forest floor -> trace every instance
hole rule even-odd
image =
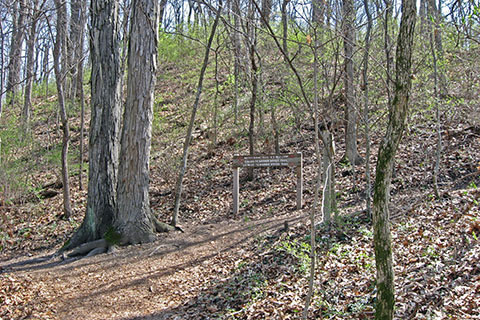
[[[310,268],[308,213],[312,206],[313,156],[311,149],[306,149],[305,171],[306,175],[305,210],[295,211],[294,173],[289,169],[260,170],[254,182],[242,181],[242,206],[238,216],[231,215],[231,172],[226,165],[219,169],[225,150],[207,158],[203,152],[193,158],[182,208],[185,233],[177,232],[161,235],[155,243],[120,248],[110,253],[76,260],[65,260],[51,257],[83,217],[78,205],[85,202],[85,192],[76,190],[74,200],[77,214],[73,220],[61,220],[61,195],[39,201],[0,207],[3,219],[13,236],[6,243],[0,259],[0,319],[296,319],[301,315],[307,290],[307,276]],[[420,158],[409,152],[422,149],[407,143],[403,145],[398,168],[392,194],[392,233],[395,256],[397,319],[480,319],[480,245],[477,237],[480,233],[479,211],[480,193],[480,172],[473,159],[480,159],[478,128],[462,127],[457,140],[454,133],[447,142],[444,169],[452,177],[442,185],[442,197],[436,200],[425,178],[429,171],[417,169]],[[340,217],[329,230],[322,226],[317,227],[317,263],[314,298],[309,318],[346,319],[372,319],[375,293],[375,270],[371,230],[360,192],[341,190],[352,177],[348,167],[340,168],[338,175]],[[153,183],[151,194],[153,206],[166,221],[170,211],[168,204],[172,196]],[[217,174],[208,174],[216,166]]]
[[[195,132],[185,182],[180,219],[184,231],[160,235],[155,243],[119,248],[109,253],[81,259],[65,260],[52,256],[69,238],[82,221],[86,203],[86,191],[79,188],[78,174],[71,177],[73,215],[69,220],[62,217],[61,187],[56,183],[58,167],[51,164],[52,150],[59,150],[61,138],[55,131],[51,115],[47,115],[33,127],[35,142],[29,150],[17,150],[12,159],[38,187],[23,193],[12,193],[8,201],[0,199],[0,319],[299,319],[304,306],[310,267],[310,224],[308,216],[312,209],[317,167],[311,125],[283,134],[282,153],[302,152],[304,159],[304,208],[296,211],[295,174],[291,168],[257,170],[255,181],[246,181],[245,172],[241,171],[240,212],[232,215],[232,178],[231,161],[233,154],[246,152],[246,130],[222,134],[213,148],[208,132],[199,125]],[[440,197],[433,195],[432,177],[436,140],[434,121],[426,121],[432,112],[418,103],[412,107],[407,129],[398,152],[392,188],[390,210],[396,280],[396,319],[480,319],[480,125],[465,120],[472,111],[457,109],[450,115],[446,105],[442,125],[443,147],[439,175]],[[336,175],[339,216],[329,229],[320,224],[319,208],[315,214],[317,220],[315,291],[309,315],[309,319],[370,319],[373,315],[375,294],[375,265],[371,224],[365,210],[365,165],[355,167],[343,163],[342,128],[335,132],[337,144]],[[180,151],[184,127],[177,124],[188,120],[188,112],[178,115],[172,92],[180,91],[181,81],[172,81],[161,93],[159,124],[155,122],[152,149],[150,198],[152,208],[161,221],[169,222],[173,204],[172,186],[175,180],[175,157]],[[375,167],[376,155],[382,132],[373,132],[371,168]],[[73,146],[78,149],[79,133],[78,119],[72,119]],[[363,156],[365,141],[361,135],[359,145]],[[177,135],[169,135],[168,125],[175,127]],[[265,149],[258,152],[268,152],[271,147],[265,140]]]

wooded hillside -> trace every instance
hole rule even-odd
[[[479,1],[390,0],[296,1],[244,0],[215,1],[137,0],[23,0],[0,1],[0,319],[38,318],[43,319],[300,319],[477,319],[480,314],[480,190],[480,5]],[[239,211],[233,210],[233,155],[274,155],[303,153],[303,208],[297,209],[297,172],[294,167],[240,168]]]

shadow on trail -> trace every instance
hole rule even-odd
[[[288,232],[276,232],[268,235],[256,244],[254,255],[239,261],[232,269],[231,273],[225,278],[217,277],[209,281],[207,285],[200,289],[197,295],[175,307],[165,309],[148,315],[124,318],[121,320],[148,320],[153,319],[164,320],[183,319],[272,319],[297,318],[302,311],[304,300],[303,291],[298,291],[293,295],[281,293],[292,290],[291,285],[307,275],[305,270],[301,270],[302,261],[294,254],[283,249],[281,242],[288,240],[292,236],[299,239],[304,238],[304,234],[292,233]],[[320,310],[311,313],[312,319],[320,316]],[[262,303],[256,304],[257,300]]]
[[[253,254],[236,261],[229,274],[212,279],[198,291],[194,297],[182,302],[174,307],[163,309],[148,315],[122,318],[122,320],[145,320],[156,319],[160,320],[189,319],[297,319],[302,311],[305,303],[306,285],[301,279],[306,279],[309,271],[305,267],[307,263],[309,269],[309,248],[302,245],[309,242],[307,228],[303,226],[297,229],[284,232],[275,232],[267,235],[255,243]],[[329,240],[318,244],[317,255],[330,250],[335,244],[349,241],[349,235],[336,228],[329,229],[321,227],[316,235],[328,235]],[[311,307],[308,319],[316,319],[324,317],[326,310],[321,307]],[[362,318],[353,309],[349,315],[351,319]],[[329,284],[324,284],[326,290],[345,290],[337,287],[328,289]],[[353,228],[347,232],[354,234],[357,230]],[[320,293],[318,298],[323,299]]]
[[[168,241],[160,244],[160,249],[156,248],[153,250],[143,250],[141,256],[137,256],[134,260],[150,257],[160,257],[173,252],[183,254],[187,257],[193,255],[184,261],[155,272],[147,271],[133,275],[133,279],[125,281],[125,278],[121,278],[109,283],[96,286],[96,291],[84,295],[78,296],[73,299],[72,304],[80,303],[88,298],[100,297],[116,291],[148,284],[150,281],[161,280],[161,278],[169,276],[185,269],[199,265],[223,253],[237,249],[243,244],[253,239],[263,233],[273,230],[277,230],[283,226],[285,221],[292,224],[304,219],[304,215],[288,218],[282,217],[277,219],[260,222],[252,222],[245,226],[228,232],[223,232],[219,234],[205,238],[201,241],[197,241],[191,242],[185,241],[178,247],[172,248]],[[221,240],[223,237],[231,237],[235,239],[234,241],[229,241],[225,239],[223,248],[206,255],[200,256],[194,256],[195,253],[188,252],[188,248],[194,250],[194,247]],[[128,261],[124,261],[123,264],[128,264]],[[239,234],[245,236],[239,236],[234,234]]]

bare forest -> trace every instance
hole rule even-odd
[[[0,319],[480,319],[480,1],[447,0],[186,0],[0,0]]]

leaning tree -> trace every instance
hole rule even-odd
[[[396,60],[396,74],[394,96],[389,114],[389,120],[386,133],[379,148],[374,189],[373,206],[373,222],[375,255],[377,274],[376,284],[377,288],[376,314],[375,318],[384,320],[393,319],[394,309],[394,276],[388,205],[390,192],[390,187],[395,156],[406,124],[406,118],[408,110],[411,87],[411,73],[413,42],[416,19],[416,0],[402,0],[402,15],[397,43]]]

